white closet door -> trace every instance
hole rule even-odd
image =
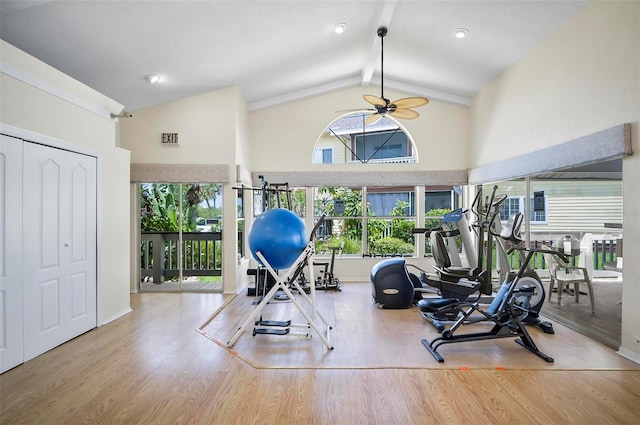
[[[23,189],[23,239],[24,362],[72,338],[97,326],[96,311],[96,158],[31,143],[24,144]]]
[[[0,265],[0,373],[19,365],[23,362],[23,328],[22,257],[22,158],[23,140],[0,135]]]

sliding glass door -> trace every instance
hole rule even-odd
[[[141,237],[140,268],[140,291],[157,291],[222,292],[222,262],[221,258],[222,246],[221,234],[222,224],[222,185],[209,183],[143,183],[139,185],[140,201],[140,233]]]

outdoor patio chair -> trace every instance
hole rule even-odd
[[[595,312],[593,286],[586,267],[576,267],[562,261],[552,254],[543,254],[546,262],[548,264],[550,277],[549,296],[550,301],[555,286],[557,288],[556,292],[557,296],[558,304],[562,306],[562,296],[566,287],[573,283],[573,293],[575,297],[575,301],[579,303],[580,288],[580,284],[587,284],[589,294],[592,312]],[[550,249],[546,246],[542,245],[542,249]]]

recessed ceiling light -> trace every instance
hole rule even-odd
[[[160,81],[161,79],[161,77],[159,75],[155,74],[149,74],[144,77],[144,78],[148,83],[153,84],[154,84]]]
[[[457,28],[454,33],[455,37],[460,39],[464,38],[468,35],[469,31],[467,29],[463,28]]]
[[[341,34],[345,31],[346,27],[346,24],[344,23],[338,23],[340,24],[336,24],[333,29],[336,34]]]

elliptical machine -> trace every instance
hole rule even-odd
[[[439,229],[434,230],[416,229],[416,231],[429,232],[432,256],[435,262],[434,273],[428,273],[415,266],[420,272],[420,280],[424,285],[434,288],[441,298],[454,298],[463,301],[471,300],[489,303],[492,292],[492,267],[486,267],[485,263],[491,266],[493,261],[492,253],[493,249],[492,232],[487,231],[493,225],[498,232],[502,223],[494,218],[499,215],[499,210],[507,195],[496,196],[498,187],[494,186],[491,195],[482,202],[482,189],[478,190],[470,210],[458,209],[444,215]],[[456,321],[461,311],[452,309],[435,313],[429,312],[421,312],[422,316],[441,332],[445,327],[445,323]],[[506,255],[497,257],[500,280],[506,279],[508,269],[505,265],[507,261]],[[467,264],[463,266],[456,240],[458,236],[461,241],[461,249],[465,256]],[[470,212],[476,216],[476,221],[470,225],[468,218]],[[483,254],[487,249],[487,256]]]
[[[495,185],[491,194],[482,204],[482,189],[477,192],[470,210],[457,209],[444,215],[441,222],[441,228],[430,233],[432,253],[436,264],[434,268],[437,275],[436,281],[457,282],[461,277],[480,282],[480,294],[489,295],[493,294],[492,271],[494,238],[501,230],[501,223],[499,219],[499,209],[508,196],[505,194],[495,195],[499,186]],[[503,249],[497,259],[497,269],[499,276],[499,281],[503,281],[509,270],[508,259]],[[462,265],[456,242],[458,236],[460,237],[462,248],[466,258],[467,266]],[[476,216],[476,221],[470,225],[467,216],[470,212]],[[444,291],[449,288],[439,288]]]

